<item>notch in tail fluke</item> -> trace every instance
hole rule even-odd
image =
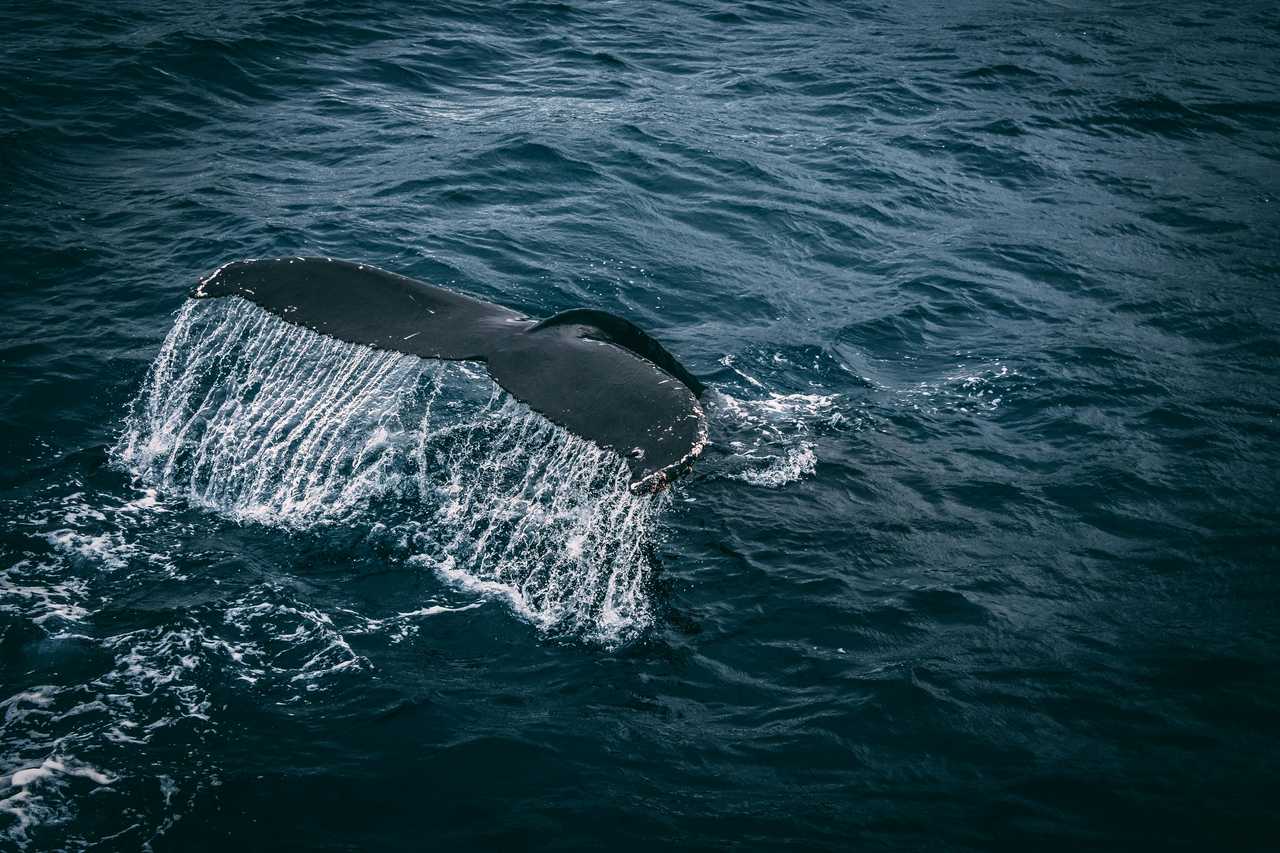
[[[430,358],[484,362],[496,383],[534,410],[572,432],[622,456],[631,471],[631,491],[639,493],[657,492],[690,466],[706,444],[707,422],[698,399],[705,387],[653,338],[626,320],[601,311],[575,308],[539,322],[513,310],[366,265],[324,258],[283,258],[229,262],[203,279],[191,293],[192,298],[241,297],[289,322],[344,341]]]

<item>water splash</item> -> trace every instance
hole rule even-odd
[[[812,443],[802,443],[786,451],[783,457],[772,456],[763,467],[747,468],[729,475],[753,485],[777,488],[813,475],[816,471],[817,459]]]
[[[434,567],[444,577],[462,588],[506,598],[517,611],[546,630],[567,629],[608,643],[633,636],[653,619],[647,592],[648,558],[645,552],[668,497],[643,498],[629,494],[626,467],[619,457],[565,432],[503,394],[495,393],[479,417],[457,428],[433,429],[424,418],[419,448],[419,491],[435,509],[431,520],[409,526],[416,562]]]
[[[971,368],[962,363],[939,381],[923,381],[896,391],[897,395],[913,410],[930,415],[958,414],[965,415],[989,415],[995,413],[1004,403],[1006,396],[1019,390],[1026,384],[1020,372],[998,362]]]
[[[239,301],[204,311],[201,303],[187,302],[156,359],[117,449],[119,459],[149,484],[235,518],[293,527],[345,519],[379,494],[397,486],[393,471],[398,457],[391,437],[403,431],[398,416],[426,363],[412,357],[342,342],[283,323],[245,302]]]
[[[559,428],[504,393],[480,371],[463,363],[437,362],[338,341],[289,324],[239,299],[186,303],[155,360],[114,451],[115,458],[145,484],[236,520],[303,530],[325,524],[361,525],[401,546],[407,562],[431,567],[454,586],[507,600],[516,611],[546,632],[565,632],[610,644],[632,639],[652,622],[647,552],[668,499],[632,496],[627,487],[628,472],[621,458]]]
[[[800,393],[783,394],[775,392],[755,399],[740,398],[727,392],[715,391],[710,398],[707,406],[712,419],[713,437],[718,445],[726,449],[728,456],[712,469],[717,475],[758,486],[778,488],[814,475],[818,461],[814,438],[821,432],[857,427],[859,418],[849,413],[843,399],[837,394]]]

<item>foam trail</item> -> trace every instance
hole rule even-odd
[[[631,638],[651,622],[648,549],[666,498],[637,497],[628,492],[628,472],[623,459],[559,428],[501,391],[483,372],[465,364],[432,361],[338,341],[289,324],[239,299],[186,303],[157,356],[115,448],[116,460],[150,486],[238,520],[302,529],[324,524],[367,524],[372,535],[391,535],[413,563],[429,565],[457,587],[500,595],[538,627],[612,643]]]

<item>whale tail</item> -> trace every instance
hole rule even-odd
[[[201,280],[191,294],[193,298],[240,297],[292,323],[347,342],[429,358],[483,362],[494,380],[516,398],[560,426],[624,457],[631,472],[631,490],[638,493],[657,491],[688,467],[706,445],[707,421],[698,400],[705,387],[653,338],[625,319],[591,309],[572,309],[539,322],[513,310],[366,265],[325,258],[283,258],[229,262]]]

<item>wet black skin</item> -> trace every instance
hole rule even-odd
[[[638,493],[658,491],[687,468],[705,444],[706,420],[697,399],[705,388],[656,341],[625,319],[590,309],[574,309],[540,321],[503,307],[367,265],[325,258],[281,258],[232,262],[211,273],[192,291],[192,298],[242,297],[290,322],[345,341],[429,358],[483,362],[494,380],[511,394],[553,422],[625,458],[631,472],[631,489]]]

